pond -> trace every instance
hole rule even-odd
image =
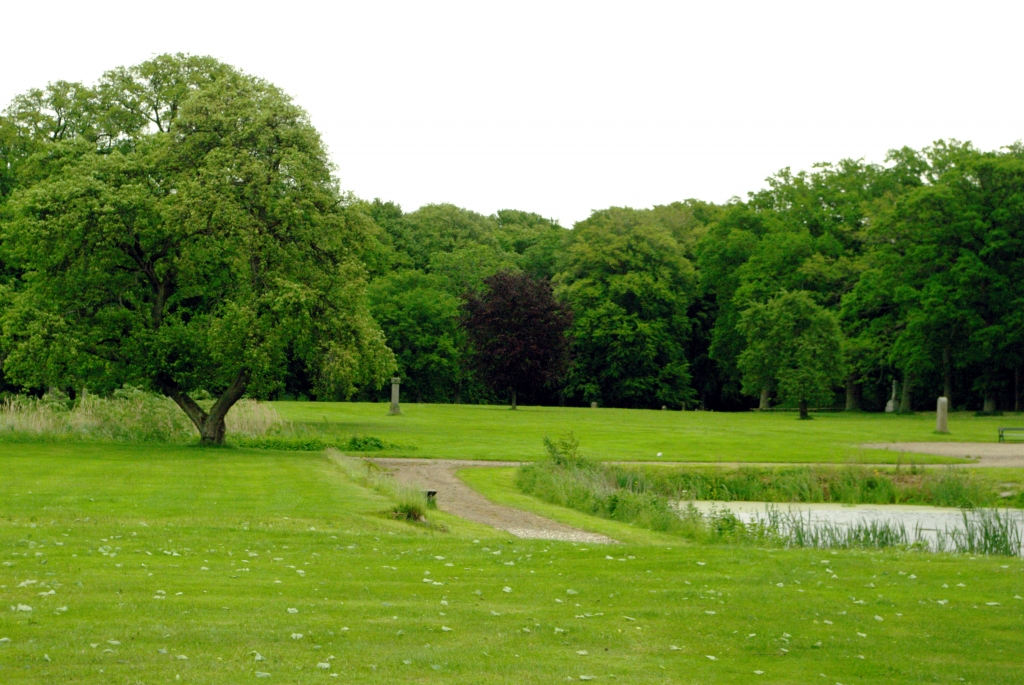
[[[704,516],[712,516],[716,513],[729,512],[745,524],[760,523],[769,525],[798,546],[846,546],[843,541],[888,541],[893,544],[920,544],[934,551],[955,551],[977,553],[997,552],[997,548],[1005,548],[1003,552],[1024,557],[1024,509],[987,509],[967,510],[911,505],[847,505],[831,503],[780,503],[729,501],[694,501],[677,503],[682,508],[691,505]],[[864,546],[889,546],[885,544],[868,544]]]

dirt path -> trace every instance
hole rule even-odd
[[[879,449],[953,457],[974,458],[973,462],[961,466],[982,467],[1024,467],[1024,443],[913,442],[898,442],[896,443],[874,443],[860,444],[861,448]]]
[[[443,511],[505,531],[517,537],[603,544],[616,543],[612,539],[605,536],[576,529],[531,513],[493,503],[467,486],[454,475],[457,470],[469,467],[485,467],[520,466],[519,462],[377,458],[370,461],[393,472],[399,482],[424,490],[435,490],[438,508]]]

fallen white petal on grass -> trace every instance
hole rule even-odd
[[[577,650],[576,653],[581,656],[586,656],[588,655],[588,651],[586,650]]]
[[[999,602],[986,602],[986,605],[989,606],[1001,606]]]
[[[765,672],[762,670],[755,670],[753,673],[757,675],[761,675]]]
[[[316,668],[323,670],[329,670],[330,666],[331,665],[327,662],[319,662],[321,663],[317,663]]]
[[[593,680],[595,676],[587,675],[580,675],[579,678],[582,681],[586,681]]]
[[[176,658],[178,660],[188,660],[188,657],[185,655],[177,655]]]
[[[859,632],[857,632],[857,635],[862,638],[866,638],[867,636],[866,634]]]
[[[17,604],[17,606],[11,608],[18,612],[29,612],[33,611],[32,607],[27,605],[21,604]]]
[[[880,615],[875,615],[873,619],[880,622],[884,620],[883,617],[879,616]]]
[[[9,643],[11,642],[10,638],[6,637],[2,638],[0,638],[0,644],[4,644]]]
[[[503,587],[502,591],[506,593],[510,593],[512,592],[512,588],[508,586],[504,586],[506,587]]]
[[[717,657],[715,656],[709,655],[705,655],[707,659],[713,661],[717,661]]]
[[[296,608],[288,608],[286,613],[292,614],[296,614],[300,611]]]
[[[444,632],[451,632],[453,629],[447,626],[442,626],[441,629]]]
[[[711,610],[706,610],[704,613],[708,615],[715,615],[716,613],[715,611]]]
[[[256,671],[254,675],[258,678],[267,678],[271,677],[271,674],[267,672]]]
[[[261,661],[265,661],[265,657],[258,653],[259,652],[254,652],[254,661],[258,662]]]
[[[292,633],[290,637],[294,640],[298,640],[303,638],[303,634],[301,633]]]

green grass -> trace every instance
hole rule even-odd
[[[724,545],[705,547],[553,507],[514,492],[509,469],[470,471],[465,479],[495,498],[519,504],[625,541],[612,547],[524,541],[432,511],[429,515],[449,532],[393,520],[384,514],[395,503],[354,483],[324,455],[251,450],[52,444],[4,444],[0,453],[0,639],[0,682],[7,684],[66,682],[89,684],[124,683],[548,683],[592,674],[601,683],[748,683],[752,682],[789,683],[1019,683],[1024,610],[1024,563],[1016,560],[886,552],[782,551]],[[8,610],[19,603],[34,608],[29,612]],[[256,681],[256,670],[272,674]]]
[[[794,413],[724,413],[544,407],[523,407],[513,412],[502,406],[403,404],[401,416],[388,416],[386,403],[355,403],[274,402],[279,415],[342,446],[351,436],[374,436],[388,446],[374,455],[501,460],[536,460],[544,455],[542,439],[574,431],[586,455],[599,460],[782,462],[828,462],[909,463],[951,463],[963,460],[923,455],[910,456],[882,450],[867,450],[856,447],[861,443],[903,441],[967,441],[996,442],[998,426],[1022,422],[1022,417],[976,417],[967,412],[951,415],[949,436],[935,435],[933,414],[902,415],[829,413],[815,414],[813,421],[798,421]]]

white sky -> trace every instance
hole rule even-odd
[[[0,70],[0,104],[21,92],[57,79],[94,81],[105,69],[139,62],[164,51],[208,54],[276,83],[308,111],[332,152],[343,187],[365,198],[394,199],[408,211],[428,202],[451,202],[487,214],[506,207],[534,211],[568,225],[612,204],[642,207],[695,197],[720,202],[763,186],[763,179],[778,169],[855,156],[881,162],[888,148],[921,147],[938,138],[960,138],[990,150],[1024,138],[1021,31],[1024,4],[1011,2],[727,1],[681,2],[496,2],[216,2],[6,2],[0,8],[4,62]]]

